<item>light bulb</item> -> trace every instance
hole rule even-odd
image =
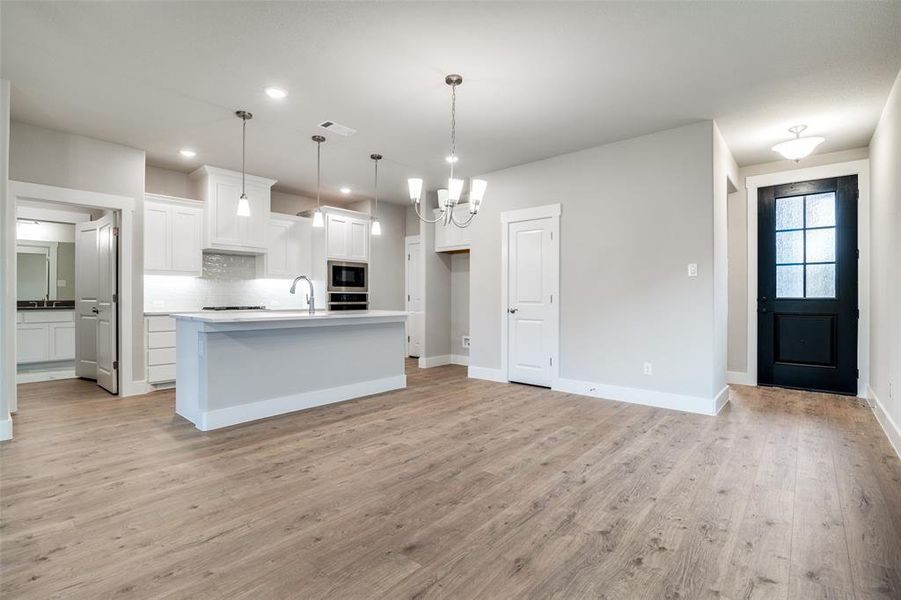
[[[449,200],[453,203],[458,202],[461,196],[464,184],[464,180],[455,178],[448,178],[448,194]]]
[[[237,208],[237,216],[248,217],[250,216],[250,205],[247,196],[243,192],[238,201]]]
[[[324,220],[323,215],[320,209],[316,208],[313,213],[313,219],[312,226],[318,228],[324,227]]]
[[[408,178],[408,184],[409,192],[411,201],[415,203],[420,201],[422,192],[423,182],[422,178]]]
[[[371,225],[371,234],[375,236],[377,236],[381,235],[381,228],[378,219],[373,219]]]

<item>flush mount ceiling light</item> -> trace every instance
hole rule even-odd
[[[469,217],[463,222],[458,222],[454,216],[454,208],[460,201],[465,180],[454,177],[454,169],[458,159],[456,152],[456,88],[464,82],[462,76],[458,74],[451,74],[446,76],[445,83],[451,87],[452,91],[451,122],[451,143],[450,154],[444,159],[450,166],[450,173],[447,189],[438,190],[438,208],[440,212],[439,216],[433,220],[423,217],[420,210],[423,182],[421,178],[408,178],[408,186],[411,201],[420,220],[429,223],[442,222],[445,227],[452,223],[458,227],[467,227],[479,211],[487,185],[486,180],[472,179],[470,183],[469,202]]]
[[[271,98],[279,100],[284,98],[288,95],[286,90],[278,87],[265,87],[265,93]]]
[[[347,195],[351,193],[351,189],[348,187],[341,187],[340,190],[341,193],[345,195]]]
[[[196,152],[195,151],[191,149],[186,148],[180,150],[179,153],[182,157],[188,158],[192,158],[196,156]]]
[[[807,157],[818,145],[825,141],[825,138],[816,136],[802,138],[800,135],[808,127],[802,124],[791,127],[787,130],[795,135],[795,139],[782,142],[773,146],[772,150],[781,154],[784,158],[798,162],[803,158]]]
[[[317,143],[317,206],[313,214],[313,219],[312,226],[318,228],[324,227],[324,220],[320,205],[320,189],[321,167],[321,144],[326,141],[326,137],[319,135],[314,135],[311,139]]]
[[[371,216],[371,234],[377,236],[381,235],[381,229],[378,217],[378,162],[383,158],[381,154],[373,153],[370,157],[374,162],[374,174],[375,204]]]
[[[237,204],[237,216],[250,217],[250,206],[245,189],[245,170],[246,148],[246,122],[254,117],[250,112],[242,110],[238,110],[235,114],[238,118],[242,119],[242,192]]]

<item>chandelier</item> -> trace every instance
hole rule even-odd
[[[457,221],[453,210],[460,202],[465,181],[455,177],[454,171],[458,158],[456,154],[456,88],[464,82],[462,76],[458,74],[451,74],[446,76],[445,83],[450,86],[452,91],[451,116],[451,140],[450,153],[445,160],[450,166],[450,174],[448,179],[447,188],[437,190],[439,215],[434,219],[428,219],[421,214],[421,202],[423,189],[423,178],[408,178],[408,183],[410,198],[419,219],[427,223],[442,223],[445,227],[452,223],[456,226],[463,228],[468,226],[479,211],[487,185],[487,181],[480,179],[471,179],[469,194],[469,216],[463,222]]]

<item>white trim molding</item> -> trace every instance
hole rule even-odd
[[[874,392],[870,386],[867,386],[868,393],[867,398],[868,403],[873,411],[876,418],[897,455],[901,459],[901,428],[892,418]]]
[[[508,325],[508,294],[509,227],[511,223],[549,218],[552,222],[553,242],[552,247],[556,253],[556,268],[551,285],[557,300],[554,304],[555,321],[551,342],[551,386],[554,386],[559,378],[560,361],[559,342],[560,316],[560,287],[559,283],[561,254],[560,229],[561,203],[506,211],[500,213],[501,229],[501,306],[501,381],[509,382],[508,344],[509,340]]]
[[[7,440],[11,440],[13,437],[13,424],[11,416],[7,414],[6,418],[0,419],[0,441]]]
[[[756,379],[752,378],[747,372],[731,371],[727,371],[726,376],[726,384],[734,384],[756,386],[757,384]]]
[[[423,356],[419,357],[419,368],[424,369],[452,364],[452,355],[439,355],[428,357]]]
[[[858,247],[860,254],[858,269],[858,305],[860,312],[858,323],[858,396],[865,399],[869,381],[869,339],[870,315],[869,305],[870,283],[870,256],[869,243],[870,221],[869,209],[870,187],[869,159],[851,161],[746,177],[747,203],[747,369],[742,383],[756,386],[758,373],[757,339],[758,255],[758,188],[789,183],[854,175],[858,176]]]
[[[349,400],[404,388],[406,387],[406,375],[399,375],[386,378],[340,386],[269,399],[247,404],[201,412],[197,414],[196,428],[202,431],[207,431],[244,423],[305,409]]]
[[[679,394],[605,384],[563,378],[559,378],[552,390],[603,399],[649,406],[710,416],[716,415],[729,400],[729,387],[724,387],[714,398]]]
[[[468,368],[468,378],[477,379],[502,383],[507,383],[504,373],[504,370],[469,365]]]

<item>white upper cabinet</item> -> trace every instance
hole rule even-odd
[[[435,224],[435,252],[464,251],[470,249],[470,228],[461,228],[453,224],[446,226],[440,222]],[[466,221],[469,217],[469,204],[457,205],[454,212],[456,220],[461,223]],[[437,218],[440,214],[440,210],[434,209],[434,217]]]
[[[265,278],[292,278],[302,274],[311,275],[311,219],[302,217],[273,213],[269,217],[266,252],[258,263],[262,268],[258,270],[258,275]]]
[[[249,254],[261,254],[266,252],[270,205],[270,188],[277,181],[249,175],[246,176],[245,190],[250,204],[250,216],[237,216],[238,201],[241,193],[241,173],[207,166],[202,166],[190,175],[197,185],[200,196],[204,201],[205,224],[203,238],[203,249],[226,251]]]
[[[202,248],[203,214],[202,202],[156,195],[146,195],[144,206],[144,272],[151,274],[172,274],[201,276],[202,271]]]
[[[325,213],[326,225],[326,238],[327,258],[359,262],[368,262],[370,251],[370,219],[360,212],[360,216],[354,216],[348,211]]]

